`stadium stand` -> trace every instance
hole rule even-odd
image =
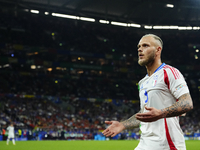
[[[29,140],[54,139],[60,139],[75,140],[85,139],[106,140],[99,132],[105,128],[104,120],[122,120],[129,117],[139,110],[139,102],[137,82],[146,74],[145,68],[140,67],[137,63],[137,44],[140,37],[148,31],[139,31],[135,29],[130,29],[122,27],[115,27],[108,25],[102,25],[98,24],[51,17],[27,13],[0,12],[0,14],[0,74],[0,82],[2,86],[0,88],[0,125],[1,131],[6,128],[10,121],[14,122],[16,130],[16,135],[21,138],[25,137]],[[194,59],[199,54],[194,51],[199,48],[197,46],[199,33],[186,31],[182,33],[159,33],[164,42],[163,58],[164,62],[171,64],[179,69],[185,77],[191,92],[194,103],[194,110],[190,112],[184,117],[180,117],[180,123],[186,137],[192,138],[199,135],[200,129],[200,121],[198,115],[200,112],[199,106],[200,80],[199,76],[200,72],[199,59]],[[135,129],[130,131],[126,131],[113,139],[139,138],[139,129]],[[23,133],[20,135],[19,129]]]

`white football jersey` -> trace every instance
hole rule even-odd
[[[14,127],[12,126],[10,126],[7,128],[8,132],[8,138],[14,138]]]
[[[140,105],[142,111],[145,112],[148,110],[144,109],[145,104],[148,107],[153,107],[157,109],[162,109],[168,107],[172,105],[176,102],[178,98],[184,94],[189,93],[188,87],[182,74],[176,68],[169,66],[164,63],[150,76],[146,75],[139,83],[139,87]],[[141,132],[141,137],[140,142],[135,150],[186,150],[184,136],[179,124],[179,116],[176,117],[166,118],[160,119],[154,122],[149,123],[145,122],[141,122],[140,126]]]

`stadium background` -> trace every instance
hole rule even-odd
[[[15,1],[13,0],[0,0],[0,81],[1,85],[0,90],[0,140],[6,139],[6,134],[3,130],[8,126],[9,122],[13,121],[15,125],[17,140],[47,140],[51,139],[74,140],[88,139],[105,140],[101,133],[106,127],[104,123],[105,120],[122,120],[127,118],[139,110],[139,102],[137,82],[146,75],[146,71],[144,67],[140,67],[137,63],[137,44],[142,35],[148,33],[152,33],[156,34],[162,38],[164,42],[164,49],[162,53],[162,58],[163,62],[176,67],[182,72],[188,84],[194,104],[194,109],[184,117],[180,117],[180,123],[186,139],[199,139],[200,125],[199,118],[200,108],[199,110],[200,101],[199,97],[200,89],[200,75],[199,52],[200,43],[199,38],[200,34],[198,25],[200,20],[199,8],[200,2],[197,0],[180,0],[175,2],[171,0],[160,1],[158,0],[144,1],[140,0],[108,0],[80,0],[46,0],[42,1],[24,0]],[[139,129],[124,131],[113,139],[139,139]]]

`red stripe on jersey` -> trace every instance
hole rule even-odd
[[[176,69],[168,65],[166,65],[162,68],[169,68],[172,72],[175,78],[176,79],[180,79],[181,76],[180,75],[179,71]]]
[[[168,87],[168,89],[170,89],[170,85],[168,76],[166,70],[164,68],[164,79],[165,83]]]
[[[174,144],[171,139],[169,132],[167,123],[166,118],[164,118],[165,124],[165,128],[167,140],[170,148],[170,150],[177,150]]]

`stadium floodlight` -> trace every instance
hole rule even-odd
[[[9,64],[5,64],[4,66],[3,64],[3,68],[9,67],[10,65]]]
[[[192,27],[187,27],[181,26],[183,27],[178,27],[178,30],[192,30]]]
[[[84,21],[95,22],[95,19],[91,18],[81,17],[79,19]]]
[[[166,4],[166,7],[173,8],[175,6],[172,4]]]
[[[182,27],[178,27],[178,30],[186,30],[186,27],[180,26]]]
[[[31,69],[36,69],[36,66],[35,65],[31,65]]]
[[[192,27],[186,27],[186,30],[192,30]]]
[[[127,23],[117,22],[112,21],[111,24],[114,25],[123,26],[127,26],[128,24]]]
[[[153,29],[162,29],[162,26],[153,26]]]
[[[145,25],[144,28],[147,29],[152,29],[152,26],[149,26]]]
[[[62,14],[58,13],[52,13],[52,16],[60,17],[64,18],[75,19],[79,19],[79,17],[71,15]]]
[[[199,30],[200,28],[200,27],[193,27],[193,30]]]
[[[128,26],[133,27],[140,28],[141,26],[142,25],[138,24],[130,23],[132,24],[128,24]]]
[[[39,11],[37,10],[30,10],[31,13],[39,14]]]
[[[153,26],[153,29],[178,29],[178,26]]]
[[[99,22],[105,24],[109,24],[109,21],[105,20],[99,20]]]
[[[46,12],[43,14],[48,15],[49,15],[49,12]]]

